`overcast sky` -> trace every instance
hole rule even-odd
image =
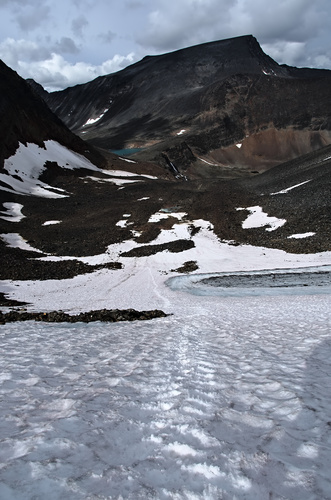
[[[30,0],[0,0],[0,58],[25,78],[33,78],[49,90],[55,90],[91,80],[98,76],[117,71],[141,59],[146,55],[160,54],[200,43],[253,33],[258,40],[264,51],[278,62],[301,67],[306,66],[331,69],[331,4],[330,0]]]

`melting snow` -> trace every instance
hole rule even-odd
[[[246,210],[251,212],[246,219],[246,220],[242,222],[242,227],[245,229],[262,227],[267,226],[266,231],[272,231],[282,226],[286,223],[286,219],[279,219],[275,217],[270,217],[263,211],[261,207],[257,206],[242,208],[237,208],[237,210]]]
[[[213,166],[218,166],[218,164],[214,163],[212,163],[200,157],[198,157],[198,159],[207,164]]]

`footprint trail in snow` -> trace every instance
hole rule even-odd
[[[208,298],[183,309],[183,313],[149,322],[137,323],[79,325],[11,324],[1,330],[2,359],[1,410],[3,416],[0,426],[1,440],[0,497],[20,499],[44,498],[59,499],[233,499],[330,498],[331,488],[329,465],[331,458],[331,382],[330,297],[321,295],[317,297],[269,297],[230,299]]]

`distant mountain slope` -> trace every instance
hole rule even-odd
[[[188,174],[195,176],[208,171],[208,163],[224,167],[231,166],[231,176],[241,175],[248,169],[261,170],[321,147],[331,142],[331,71],[300,69],[280,65],[264,53],[255,38],[249,35],[200,45],[158,56],[146,57],[141,61],[119,72],[98,78],[88,83],[48,94],[39,89],[49,106],[70,128],[93,144],[109,149],[140,147],[145,148],[136,157],[165,163],[163,152],[181,169],[189,169]]]

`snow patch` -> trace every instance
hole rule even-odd
[[[50,221],[46,221],[41,225],[43,226],[54,225],[58,224],[62,222],[61,220],[48,220]]]
[[[7,187],[0,185],[0,189],[8,192],[32,195],[49,198],[62,198],[69,195],[62,189],[52,187],[39,180],[39,177],[45,169],[45,162],[56,162],[60,167],[71,170],[78,168],[84,168],[95,171],[99,171],[99,169],[83,156],[68,149],[55,141],[50,140],[45,142],[45,148],[42,148],[37,145],[29,142],[27,146],[20,144],[15,154],[9,158],[5,160],[3,171],[6,173],[0,173],[0,179]]]
[[[302,233],[294,234],[290,236],[288,236],[288,239],[294,238],[295,239],[299,239],[313,236],[317,233],[313,232],[309,232],[305,233]]]
[[[296,188],[305,184],[311,181],[311,179],[306,181],[305,181],[301,183],[295,185],[280,191],[273,193],[269,193],[272,195],[285,194]]]
[[[91,118],[87,120],[83,127],[93,124],[99,121],[105,114],[109,109],[110,108],[108,108],[104,110],[99,116],[95,118]]]
[[[154,214],[151,215],[148,221],[148,222],[155,223],[167,218],[172,217],[179,219],[177,220],[182,220],[188,214],[185,212],[170,212],[170,213],[162,211],[159,211]]]
[[[130,163],[136,163],[136,161],[132,160],[122,157],[118,157],[119,159]]]
[[[92,180],[96,182],[103,183],[107,182],[110,183],[120,186],[124,186],[126,184],[141,182],[141,179],[133,179],[119,178],[111,177],[107,178],[103,178],[92,176],[84,176],[86,177],[82,178],[83,180],[88,179]]]
[[[45,253],[40,250],[31,246],[30,244],[17,233],[2,233],[4,234],[0,234],[0,236],[5,243],[10,247],[15,248],[19,248],[23,250],[26,250],[41,253]]]
[[[198,157],[198,159],[207,164],[213,166],[218,166],[218,164],[214,163],[212,163],[200,157]]]
[[[245,229],[255,228],[267,226],[266,231],[273,231],[284,225],[287,221],[284,219],[280,219],[275,217],[271,217],[266,214],[261,207],[257,206],[251,206],[253,207],[242,208],[238,208],[235,210],[246,210],[250,212],[248,216],[242,223],[242,227]]]
[[[5,214],[5,216],[0,216],[1,219],[11,222],[19,222],[25,217],[22,213],[21,211],[23,207],[23,205],[18,203],[9,202],[5,202],[4,201],[3,206],[6,210],[7,211],[1,211],[0,213]]]
[[[186,131],[186,129],[181,129],[183,130],[179,130],[181,131],[177,133],[178,136],[183,135]]]

